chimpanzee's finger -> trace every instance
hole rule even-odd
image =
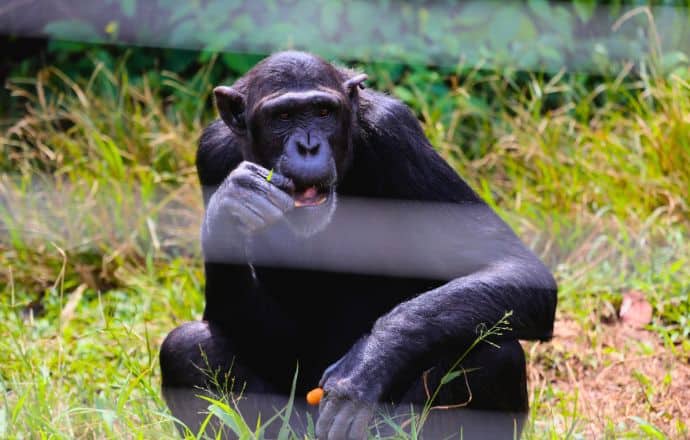
[[[269,175],[267,175],[265,179],[272,184],[277,187],[288,193],[292,194],[294,192],[295,188],[293,181],[285,176],[276,172],[272,171]]]
[[[328,434],[334,419],[338,411],[339,405],[336,399],[325,397],[322,401],[322,405],[320,405],[318,418],[315,429],[315,433],[318,439],[327,439]]]
[[[326,368],[319,382],[319,385],[322,389],[330,376],[343,361],[345,357],[341,357],[341,358]]]
[[[228,217],[236,219],[239,223],[241,228],[245,229],[247,231],[254,229],[264,224],[264,220],[261,215],[255,212],[246,205],[235,199],[226,199],[221,201],[220,208],[219,206],[220,211],[225,212]],[[232,231],[228,230],[227,233],[232,235]]]
[[[268,200],[276,206],[284,211],[291,209],[294,205],[294,201],[289,193],[284,191],[268,181],[259,174],[245,171],[239,173],[233,177],[233,181],[238,188],[248,190],[252,193],[257,193]]]
[[[367,406],[363,406],[358,409],[353,418],[350,430],[349,436],[349,440],[360,440],[365,439],[367,435],[368,427],[370,421],[373,415],[372,409]]]
[[[276,206],[284,211],[291,210],[294,206],[294,201],[290,193],[283,189],[278,187],[257,175],[254,175],[246,184],[262,194]]]
[[[240,164],[239,168],[241,167],[260,177],[263,180],[289,193],[294,192],[294,185],[292,180],[273,170],[269,170],[254,163],[245,161]]]
[[[264,198],[256,196],[256,194],[253,194],[248,197],[241,200],[245,202],[245,206],[261,218],[265,224],[273,223],[283,217],[286,211],[276,206],[268,200]]]
[[[328,435],[328,440],[346,440],[348,437],[349,428],[352,422],[355,411],[355,403],[349,400],[343,400],[338,412],[334,419]]]

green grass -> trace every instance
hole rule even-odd
[[[0,157],[0,268],[0,438],[162,438],[175,436],[175,426],[161,398],[157,353],[164,335],[180,323],[201,316],[203,275],[198,245],[198,228],[202,207],[193,166],[196,138],[213,114],[207,98],[213,85],[206,80],[210,65],[188,81],[162,72],[156,86],[144,79],[130,80],[123,65],[111,70],[97,63],[92,78],[72,79],[49,67],[30,78],[15,78],[9,83],[15,98],[26,104],[26,114],[1,121],[3,153]],[[605,321],[614,315],[626,290],[640,290],[654,306],[654,322],[649,326],[679,361],[690,357],[690,231],[690,85],[679,76],[618,77],[587,85],[576,75],[546,79],[534,75],[516,84],[514,73],[473,72],[447,77],[425,71],[411,71],[392,83],[383,70],[372,69],[372,83],[393,91],[416,109],[431,140],[448,161],[481,193],[553,269],[560,284],[559,312],[590,329],[593,350],[607,331]],[[534,386],[528,438],[581,438],[588,421],[581,411],[576,396],[547,385]],[[658,427],[646,421],[650,411],[634,420],[608,420],[608,436],[653,436]],[[668,439],[688,433],[683,420],[671,419],[663,429]],[[562,358],[534,358],[544,370],[559,366]]]

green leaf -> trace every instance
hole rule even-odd
[[[194,20],[190,19],[182,21],[176,25],[173,33],[170,39],[170,45],[175,46],[186,47],[192,42],[198,41],[198,29]]]
[[[396,96],[403,101],[407,103],[411,103],[415,101],[414,95],[406,88],[399,86],[395,87],[393,91]]]
[[[442,377],[441,381],[441,385],[444,385],[452,381],[464,373],[461,371],[451,371]]]
[[[586,22],[590,20],[593,15],[596,6],[596,2],[593,0],[574,0],[573,5],[575,11],[581,21]]]
[[[238,74],[243,74],[246,72],[264,57],[260,55],[236,53],[226,53],[221,56],[221,58],[224,64],[234,72]]]
[[[233,410],[224,404],[223,407],[219,406],[219,402],[212,404],[209,408],[209,412],[216,416],[220,420],[222,421],[224,425],[230,428],[233,432],[239,436],[242,436],[247,430],[238,419],[240,416]]]
[[[672,70],[678,66],[687,65],[689,60],[687,55],[679,51],[674,51],[672,52],[664,53],[661,58],[661,62],[662,68],[665,72]]]
[[[133,17],[136,9],[136,0],[122,0],[122,10],[125,16],[129,17]]]
[[[550,20],[551,16],[551,8],[547,0],[528,0],[528,5],[531,10],[540,18],[544,20]]]
[[[204,48],[205,51],[213,52],[217,52],[227,50],[232,44],[238,40],[239,36],[237,30],[234,26],[226,31],[215,33],[213,37],[207,36],[201,40],[207,44]]]
[[[507,6],[501,8],[494,16],[489,25],[489,34],[488,38],[494,50],[505,51],[508,49],[509,45],[515,38],[520,28],[520,24],[522,16],[521,11],[515,7],[511,6]]]
[[[283,423],[278,434],[278,440],[288,440],[291,431],[290,428],[290,419],[293,409],[295,392],[297,379],[299,370],[299,366],[297,366],[293,379],[290,396],[287,404],[284,410],[284,416]]]
[[[552,17],[550,21],[551,26],[560,33],[560,38],[562,38],[566,41],[572,41],[572,24],[573,18],[570,12],[564,7],[560,6],[557,6],[552,9]]]
[[[208,408],[209,413],[213,414],[235,433],[241,438],[246,438],[251,432],[247,424],[239,413],[227,404],[219,400],[201,394],[196,396],[212,404]]]
[[[667,440],[668,438],[661,430],[649,422],[639,417],[633,416],[630,418],[635,422],[636,422],[642,431],[650,438],[662,440]]]
[[[7,408],[2,407],[4,408],[0,408],[0,435],[1,437],[5,437],[8,430],[7,415]]]
[[[53,38],[71,40],[78,40],[97,41],[101,40],[101,35],[91,24],[77,20],[59,20],[47,24],[44,28],[44,32],[48,34]]]
[[[57,40],[50,40],[48,43],[48,52],[60,52],[68,54],[72,53],[85,52],[88,46],[85,44],[71,41]]]
[[[473,1],[464,6],[455,20],[457,24],[465,26],[473,26],[484,23],[490,18],[495,7],[490,2]]]
[[[312,417],[310,413],[306,412],[307,424],[307,434],[309,438],[315,438],[315,425]]]

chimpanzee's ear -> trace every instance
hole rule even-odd
[[[364,85],[363,82],[369,77],[365,74],[359,74],[355,76],[346,80],[343,84],[343,86],[347,93],[350,99],[355,110],[357,106],[358,102],[358,89],[364,89]]]
[[[245,109],[245,99],[243,95],[232,87],[224,86],[217,86],[214,90],[216,105],[222,119],[229,128],[239,135],[244,135],[246,132]]]

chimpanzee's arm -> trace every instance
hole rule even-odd
[[[274,301],[262,292],[244,256],[244,231],[249,225],[238,222],[236,217],[246,211],[250,217],[249,222],[258,228],[265,217],[281,216],[283,211],[292,207],[292,198],[268,181],[262,173],[269,171],[243,161],[239,144],[231,130],[219,119],[206,128],[200,139],[196,162],[206,210],[202,227],[202,245],[204,253],[206,284],[205,288],[206,304],[203,318],[237,335],[251,328],[254,335],[264,341],[274,341],[277,330],[289,341],[296,340],[295,329]],[[282,340],[273,347],[253,343],[254,339],[236,340],[236,345],[245,345],[258,358],[276,356],[289,345]],[[283,177],[276,174],[272,180],[273,184]],[[265,329],[261,323],[270,323]],[[253,211],[248,211],[250,204]],[[282,323],[282,328],[276,329]]]
[[[202,188],[202,193],[204,200],[204,206],[207,207],[210,198],[231,171],[237,167],[243,160],[239,143],[230,129],[218,118],[205,128],[199,141],[196,157],[196,165],[198,177]]]
[[[501,239],[500,249],[506,250],[499,257],[495,252],[487,252],[492,260],[486,262],[485,267],[473,274],[456,279],[437,289],[424,293],[411,301],[401,304],[388,315],[381,318],[372,331],[375,338],[379,338],[406,316],[438,316],[439,322],[432,320],[429,327],[439,323],[443,329],[442,333],[454,338],[474,337],[475,326],[482,322],[488,324],[495,323],[508,309],[513,311],[512,322],[513,334],[507,336],[513,339],[547,339],[551,336],[556,304],[556,284],[550,272],[499,217],[457,174],[433,149],[424,134],[418,121],[408,108],[397,101],[371,91],[367,96],[375,103],[379,116],[373,121],[363,124],[369,141],[365,147],[376,151],[368,159],[378,158],[376,178],[381,180],[370,185],[381,189],[386,198],[458,203],[458,213],[444,213],[443,223],[456,222],[459,231],[467,234],[468,225],[476,229],[476,236],[494,240]],[[458,248],[458,254],[464,253],[462,237],[448,237]],[[497,247],[492,243],[486,243],[486,250]],[[437,222],[442,225],[439,214]],[[473,219],[464,218],[471,215]]]
[[[482,227],[500,231],[501,247],[511,250],[475,272],[452,280],[441,286],[400,304],[376,322],[370,334],[364,337],[339,361],[327,370],[320,382],[327,392],[317,426],[318,437],[339,438],[348,432],[355,438],[361,437],[367,418],[366,404],[377,402],[398,379],[422,372],[431,365],[426,364],[445,348],[454,347],[461,353],[478,337],[477,329],[480,324],[490,326],[499,321],[507,311],[514,312],[510,318],[511,332],[502,336],[507,339],[547,339],[551,337],[555,312],[557,286],[550,272],[530,250],[526,248],[507,226],[432,149],[416,119],[407,107],[392,99],[370,92],[363,106],[370,111],[359,118],[365,142],[356,146],[360,158],[365,157],[374,172],[367,174],[373,179],[381,179],[368,185],[379,190],[378,197],[447,202],[455,202],[462,206],[471,205],[473,213],[481,212]],[[337,421],[353,419],[352,425]]]

